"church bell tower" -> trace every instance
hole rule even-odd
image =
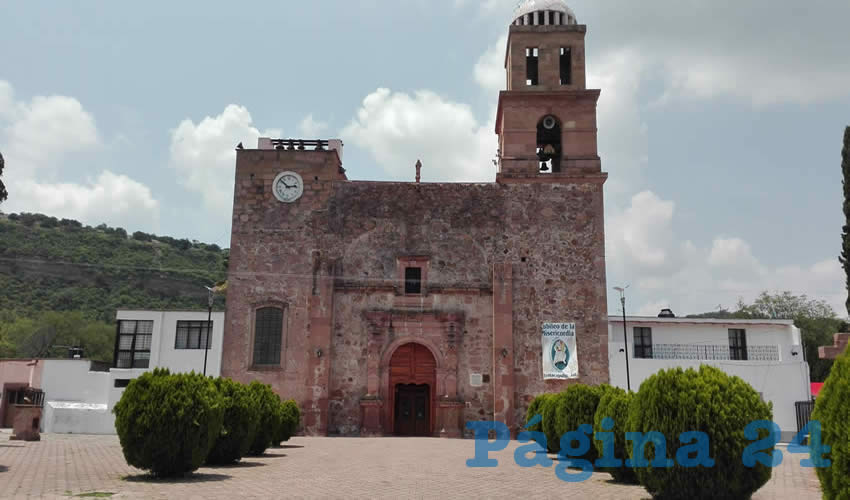
[[[525,0],[518,5],[509,29],[506,58],[507,91],[500,92],[495,130],[499,137],[499,167],[497,183],[552,180],[603,176],[597,145],[596,105],[601,91],[586,89],[585,46],[586,26],[578,23],[572,10],[561,0]]]

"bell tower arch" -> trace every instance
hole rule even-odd
[[[522,180],[567,177],[604,176],[598,154],[596,111],[600,90],[586,89],[585,44],[586,26],[579,24],[573,11],[561,0],[524,0],[517,8],[510,26],[505,59],[507,90],[500,93],[496,121],[496,132],[499,137],[499,170],[496,182],[516,182]]]

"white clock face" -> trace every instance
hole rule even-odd
[[[304,187],[302,178],[298,173],[292,172],[283,172],[277,175],[273,184],[273,191],[276,198],[281,202],[290,203],[294,202],[302,196]]]

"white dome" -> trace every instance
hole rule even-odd
[[[567,5],[564,0],[523,0],[517,6],[514,12],[513,19],[513,24],[524,25],[542,25],[546,24],[571,25],[577,24],[576,18],[574,12]],[[549,10],[548,22],[544,21],[544,13]],[[538,13],[537,22],[534,21],[534,13]]]

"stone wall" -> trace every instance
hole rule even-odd
[[[535,394],[562,389],[565,383],[542,381],[540,324],[549,321],[576,322],[580,381],[596,384],[608,381],[602,189],[603,176],[555,178],[548,182],[497,184],[429,184],[347,181],[335,152],[248,150],[238,152],[226,324],[222,365],[223,374],[243,381],[257,379],[270,384],[283,396],[296,398],[305,410],[305,432],[357,434],[362,418],[361,398],[381,395],[382,363],[397,338],[417,338],[429,323],[429,341],[450,364],[454,355],[455,373],[442,373],[444,391],[453,382],[464,420],[494,418],[522,422],[526,405]],[[251,367],[253,310],[269,303],[285,307],[284,345],[281,367],[258,369]],[[512,324],[500,330],[511,343],[507,358],[494,343],[494,269],[499,269],[499,282],[509,284],[511,300],[506,306]],[[428,264],[424,294],[419,297],[405,297],[399,271],[400,259],[418,257]],[[305,181],[304,197],[292,204],[279,203],[271,194],[271,181],[282,170],[298,171]],[[491,379],[480,387],[471,387],[468,373],[482,373]],[[495,399],[496,385],[512,394],[505,409]],[[404,318],[389,332],[388,318]]]

